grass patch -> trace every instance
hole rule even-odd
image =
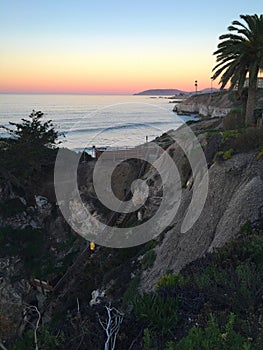
[[[169,297],[165,298],[158,294],[145,294],[137,299],[134,304],[134,309],[135,313],[139,318],[145,322],[147,326],[148,326],[155,331],[157,331],[163,335],[165,334],[169,334],[171,335],[173,331],[178,324],[179,320],[178,310],[179,302],[177,298],[171,298]]]
[[[173,274],[170,273],[162,275],[161,279],[157,282],[157,287],[158,289],[163,288],[169,288],[173,287],[177,285],[182,285],[184,284],[186,279],[185,278],[183,275],[179,274]]]
[[[262,300],[263,280],[263,236],[258,232],[252,229],[251,223],[247,222],[241,228],[239,237],[215,252],[193,262],[184,268],[179,275],[169,274],[164,275],[157,283],[157,293],[143,296],[135,302],[134,311],[143,326],[148,328],[151,333],[144,335],[144,342],[149,348],[183,350],[208,350],[212,349],[235,350],[260,350],[262,346],[263,331],[261,326],[263,304]]]
[[[234,152],[234,150],[235,149],[232,148],[228,149],[228,150],[224,152],[225,151],[218,151],[215,155],[214,159],[215,161],[219,159],[223,160],[227,160],[230,159]]]
[[[212,313],[207,326],[203,329],[197,326],[195,326],[189,331],[188,335],[179,342],[176,347],[172,348],[178,350],[209,350],[213,349],[228,350],[236,349],[248,350],[252,348],[249,341],[239,333],[234,330],[235,315],[232,313],[230,313],[228,321],[223,330],[221,330]]]
[[[139,274],[137,274],[131,281],[123,296],[123,303],[122,303],[125,308],[130,307],[134,304],[135,301],[138,296],[138,288],[140,283],[141,275]]]

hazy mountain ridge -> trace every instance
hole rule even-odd
[[[148,89],[150,90],[146,90],[133,94],[136,95],[140,95],[159,96],[165,96],[184,95],[189,96],[196,93],[195,91],[185,91],[177,89]],[[208,92],[208,93],[212,91],[213,92],[218,91],[218,89],[212,88],[206,88],[197,92],[199,93],[203,93]]]

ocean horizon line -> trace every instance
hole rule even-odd
[[[74,93],[68,92],[70,93],[62,92],[20,92],[0,92],[0,95],[63,95],[90,96],[134,96],[135,93]]]

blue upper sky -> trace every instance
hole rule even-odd
[[[133,35],[140,34],[144,35],[163,34],[170,36],[180,33],[208,33],[220,33],[234,19],[242,13],[261,13],[263,9],[262,0],[255,0],[251,1],[245,0],[218,1],[204,0],[173,1],[135,0],[131,1],[107,0],[94,1],[86,0],[0,0],[0,25],[2,33],[11,34],[20,30],[22,34],[33,30],[38,33],[46,32],[75,33],[82,35],[81,31],[98,34],[113,35]]]

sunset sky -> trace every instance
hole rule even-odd
[[[219,35],[225,33],[232,20],[239,19],[240,14],[262,13],[263,7],[262,0],[227,0],[221,1],[193,0],[183,1],[113,0],[0,0],[0,42],[1,46],[0,65],[0,92],[47,93],[132,93],[151,88],[176,88],[184,90],[194,90],[194,81],[198,80],[198,89],[210,87],[211,71],[215,63],[214,52],[218,43]],[[219,87],[215,81],[212,86]]]

